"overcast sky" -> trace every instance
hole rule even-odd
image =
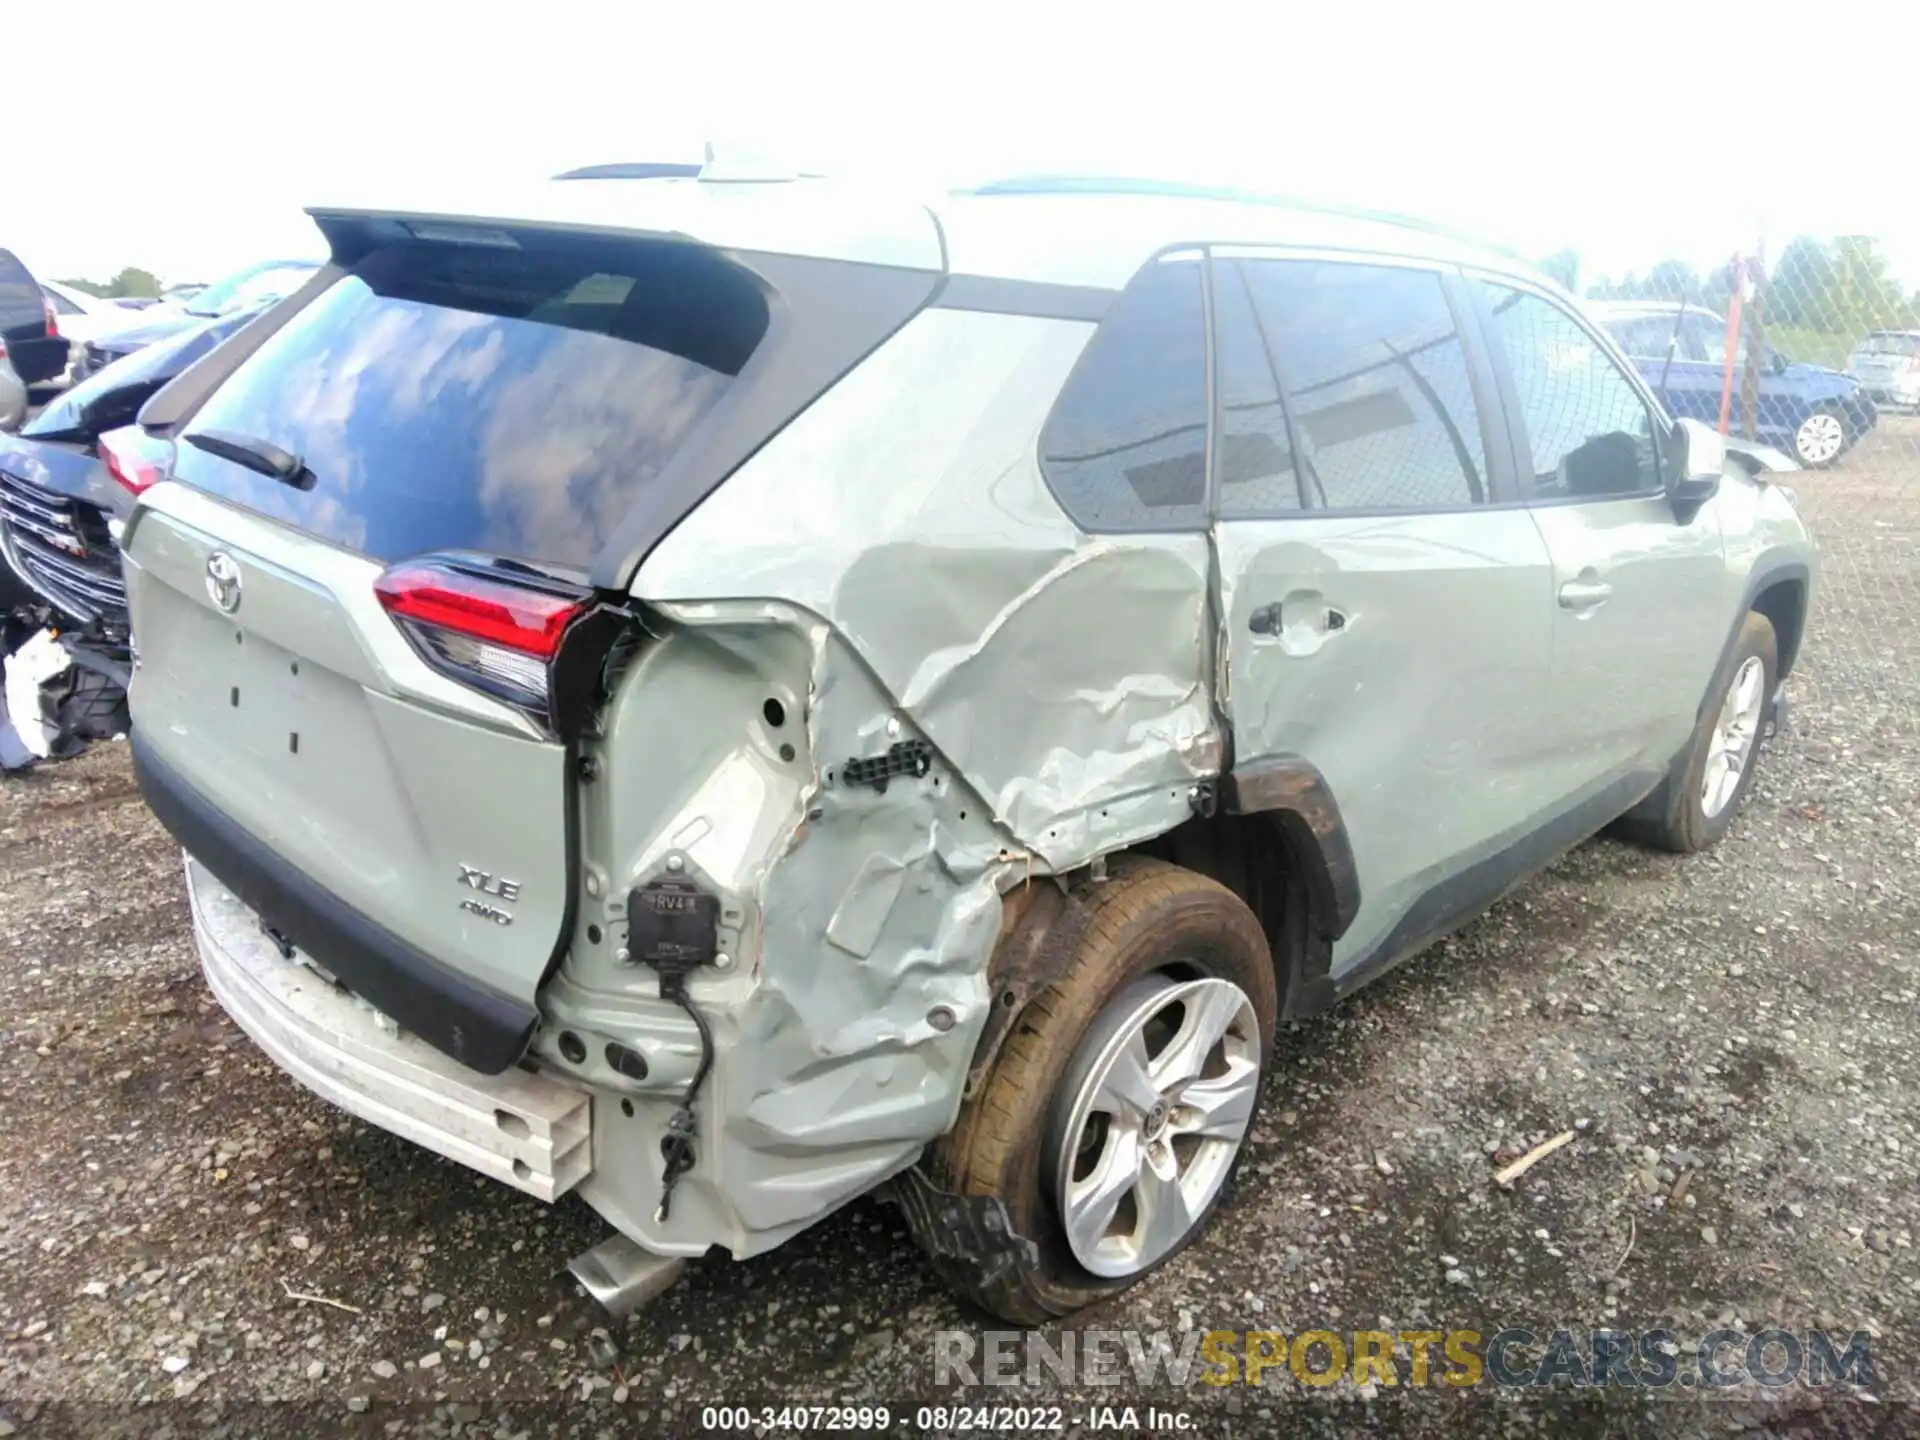
[[[103,278],[132,263],[171,279],[207,279],[254,259],[319,251],[304,205],[391,194],[416,176],[460,183],[489,172],[542,174],[588,162],[691,156],[710,137],[845,172],[890,171],[916,180],[1069,169],[1216,180],[1427,215],[1538,256],[1570,244],[1584,255],[1584,280],[1678,254],[1705,267],[1763,237],[1774,250],[1794,232],[1876,234],[1908,286],[1920,286],[1920,188],[1910,159],[1920,138],[1920,100],[1909,75],[1920,48],[1920,3],[1865,0],[1830,8],[1701,0],[1564,5],[1209,3],[1073,6],[979,0],[960,5],[574,3],[232,5],[203,0],[90,1],[83,14],[35,4],[8,18],[9,46],[37,22],[31,62],[5,68],[12,160],[0,192],[0,240],[45,276]]]

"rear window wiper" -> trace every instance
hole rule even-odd
[[[301,490],[311,489],[315,478],[301,457],[260,438],[223,430],[205,430],[185,435],[183,440],[201,450],[240,465],[254,472]]]

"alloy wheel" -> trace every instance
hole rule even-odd
[[[1711,738],[1702,777],[1701,800],[1703,812],[1709,820],[1719,815],[1733,799],[1755,747],[1760,728],[1764,701],[1765,666],[1759,656],[1749,656],[1736,672],[1730,684]]]
[[[1261,1055],[1258,1023],[1250,998],[1235,984],[1215,977],[1183,981],[1155,973],[1129,985],[1106,1006],[1084,1037],[1068,1070],[1048,1148],[1054,1193],[1070,1248],[1082,1267],[1103,1278],[1127,1277],[1148,1269],[1179,1246],[1203,1219],[1230,1171],[1250,1123],[1260,1083]]]

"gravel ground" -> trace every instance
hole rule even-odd
[[[1208,1433],[1263,1434],[1287,1424],[1341,1433],[1851,1430],[1914,1434],[1919,1395],[1920,1065],[1920,840],[1916,840],[1920,687],[1920,421],[1894,420],[1838,470],[1795,478],[1828,554],[1827,587],[1794,687],[1795,719],[1767,757],[1746,814],[1717,851],[1682,861],[1602,838],[1582,847],[1477,923],[1343,1007],[1290,1033],[1231,1206],[1204,1241],[1129,1295],[1076,1319],[1079,1330],[1598,1327],[1867,1329],[1878,1378],[1872,1392],[1742,1389],[1707,1409],[1693,1392],[1651,1402],[1625,1391],[1565,1396],[1305,1390],[1282,1373],[1262,1387],[971,1391],[971,1399],[1056,1401],[1070,1422],[1098,1403],[1157,1403]],[[706,1403],[892,1402],[899,1431],[933,1389],[933,1333],[986,1328],[931,1281],[890,1209],[861,1202],[759,1261],[703,1263],[671,1294],[612,1333],[557,1268],[601,1232],[577,1201],[549,1209],[329,1109],[265,1061],[210,1000],[192,954],[176,852],[138,801],[122,746],[104,746],[0,790],[0,1160],[0,1432],[451,1433],[696,1433]],[[1503,1192],[1490,1170],[1565,1128],[1576,1138]]]

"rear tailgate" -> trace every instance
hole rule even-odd
[[[141,659],[132,686],[137,771],[155,812],[208,867],[289,941],[398,1023],[476,1069],[494,1074],[516,1061],[535,1023],[534,995],[562,932],[568,897],[567,753],[508,705],[468,690],[430,669],[386,616],[372,590],[382,565],[171,484],[150,491],[129,532],[126,565]],[[209,565],[222,554],[239,577],[239,607],[224,613],[209,586]],[[484,894],[462,878],[475,870],[492,878]],[[509,923],[462,907],[472,899]]]
[[[340,276],[176,381],[141,413],[175,440],[171,480],[148,491],[126,534],[128,581],[141,660],[132,689],[136,762],[152,807],[208,868],[292,943],[402,1025],[478,1070],[497,1071],[515,1062],[537,1021],[536,994],[570,933],[575,773],[548,694],[556,639],[605,632],[569,619],[592,600],[589,575],[625,602],[620,563],[635,526],[669,527],[759,441],[925,301],[941,266],[937,231],[924,210],[909,207],[879,250],[819,219],[837,208],[796,187],[708,187],[671,181],[564,185],[533,220],[359,211],[320,214]],[[779,266],[732,248],[780,231],[779,212],[818,254]]]
[[[547,657],[517,652],[455,600],[400,624],[395,577],[419,585],[422,556],[497,568],[480,593],[515,603],[541,586],[586,598],[585,574],[600,543],[729,388],[766,327],[767,301],[753,278],[700,245],[572,235],[511,239],[489,230],[474,243],[375,243],[253,350],[175,433],[172,479],[147,492],[124,537],[140,663],[131,692],[140,780],[156,812],[210,870],[300,950],[394,1020],[476,1069],[495,1073],[516,1061],[536,1022],[535,996],[569,929],[574,777],[546,705]]]

